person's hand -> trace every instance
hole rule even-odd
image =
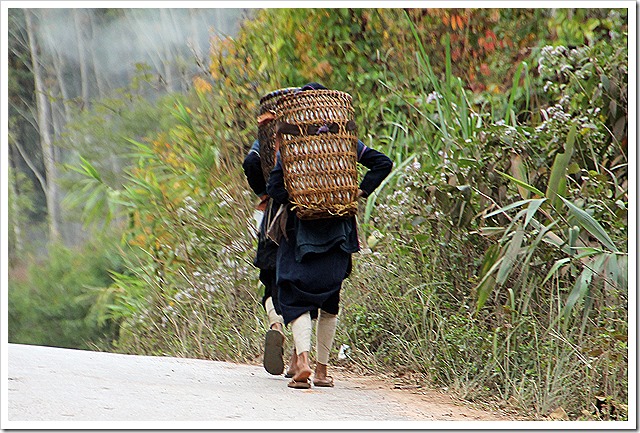
[[[358,189],[357,195],[357,199],[358,198],[364,197],[364,191],[360,189]]]
[[[269,197],[267,194],[262,194],[264,195],[260,196],[260,201],[258,205],[257,204],[256,209],[260,211],[264,211],[266,208]]]

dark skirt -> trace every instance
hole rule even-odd
[[[278,245],[266,236],[266,224],[274,217],[278,206],[274,206],[272,200],[269,200],[268,204],[265,210],[263,218],[258,231],[258,243],[254,261],[254,265],[260,269],[259,279],[264,287],[264,294],[262,298],[262,305],[264,306],[268,298],[271,297],[277,314],[281,314],[280,307],[278,301],[278,294],[276,282],[276,262]]]
[[[278,288],[278,298],[280,309],[286,325],[308,311],[312,318],[316,318],[320,308],[332,314],[338,314],[341,286],[351,269],[351,254],[343,251],[339,245],[323,253],[314,253],[306,254],[299,263],[295,258],[295,239],[286,240],[283,238],[278,250],[276,279]]]
[[[254,261],[255,266],[262,270],[271,270],[275,272],[276,266],[276,258],[278,247],[266,234],[266,226],[274,217],[277,211],[277,206],[273,206],[273,201],[270,199],[264,213],[258,232],[258,242],[256,254]]]

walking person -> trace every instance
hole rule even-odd
[[[274,375],[281,375],[284,370],[283,352],[285,339],[283,319],[279,310],[276,281],[276,262],[277,244],[267,237],[265,228],[275,215],[276,209],[266,192],[266,182],[275,159],[275,150],[273,146],[275,128],[273,123],[268,123],[273,120],[272,111],[274,105],[283,95],[300,90],[296,87],[278,89],[263,96],[260,100],[260,114],[258,118],[258,139],[254,141],[243,162],[243,169],[250,187],[259,200],[254,213],[255,226],[254,230],[257,234],[257,249],[253,264],[260,270],[259,279],[265,289],[261,302],[267,314],[269,328],[266,333],[264,342],[263,365],[266,371]]]
[[[273,207],[266,192],[266,183],[261,166],[259,141],[255,140],[243,163],[243,169],[250,187],[260,200],[256,207],[254,214],[258,241],[254,264],[260,270],[259,279],[264,287],[264,293],[261,302],[267,314],[269,328],[265,336],[263,363],[265,370],[271,374],[276,375],[282,374],[284,370],[283,351],[285,338],[284,329],[284,322],[279,310],[279,304],[277,300],[276,273],[276,255],[278,246],[265,235],[265,224],[273,214],[272,209]]]
[[[330,352],[335,336],[342,283],[350,274],[352,266],[352,254],[359,251],[356,217],[337,217],[306,220],[299,219],[289,200],[289,193],[285,187],[282,163],[278,153],[276,164],[269,177],[267,185],[267,193],[276,204],[284,205],[286,221],[280,233],[276,235],[279,245],[277,253],[277,274],[276,278],[279,307],[285,326],[291,326],[295,348],[290,369],[292,380],[288,383],[288,387],[305,389],[311,387],[310,376],[314,374],[313,385],[320,387],[333,387],[333,379],[327,373]],[[357,147],[357,161],[369,169],[359,184],[358,197],[366,197],[374,191],[391,171],[392,161],[384,154],[368,147],[358,140]],[[317,319],[316,332],[316,362],[315,373],[311,369],[309,357],[313,319]],[[301,90],[327,89],[318,83],[310,83]]]

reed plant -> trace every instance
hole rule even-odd
[[[580,78],[573,74],[563,94],[548,95],[546,103],[532,108],[531,94],[541,95],[546,64],[554,58],[549,49],[540,53],[538,79],[525,61],[518,66],[507,100],[491,107],[473,102],[461,80],[452,76],[448,48],[444,77],[435,75],[419,35],[411,25],[417,46],[416,76],[421,78],[419,89],[387,86],[403,105],[415,111],[410,123],[397,128],[420,136],[423,148],[408,138],[398,145],[412,155],[412,163],[398,166],[391,191],[378,206],[367,214],[371,219],[370,250],[359,259],[359,275],[350,282],[341,342],[357,348],[353,356],[377,369],[390,368],[422,373],[427,382],[456,389],[465,399],[499,401],[540,417],[561,406],[577,419],[625,419],[627,388],[627,261],[625,228],[608,222],[613,214],[624,219],[627,200],[624,184],[626,154],[607,160],[606,153],[617,146],[618,137],[609,129],[592,127],[604,118],[590,115],[586,105],[571,108],[563,97],[574,91],[592,104],[603,102],[588,71],[599,70],[611,78],[619,73],[598,62],[600,50],[612,49],[604,44],[591,48],[590,54],[567,50],[565,61],[548,69],[580,71]],[[582,196],[598,171],[603,172],[608,163],[610,178],[601,177],[600,190],[608,190],[605,200]],[[588,149],[597,149],[587,161],[577,158]],[[391,115],[388,122],[400,126],[399,115]],[[555,148],[547,142],[549,134],[556,134]],[[412,92],[434,96],[420,101]],[[541,109],[542,117],[529,114]]]

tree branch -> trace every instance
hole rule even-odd
[[[44,178],[42,174],[28,156],[18,141],[9,133],[9,144],[13,144],[16,148],[20,154],[23,159],[36,177],[45,195],[47,192],[46,180]]]

